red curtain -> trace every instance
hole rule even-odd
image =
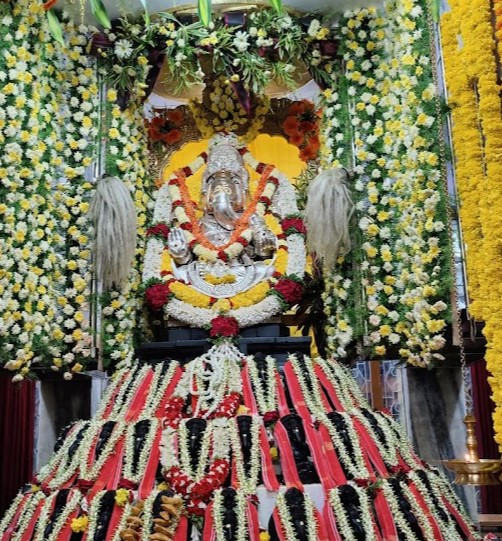
[[[29,381],[18,383],[11,383],[12,374],[0,371],[0,395],[1,399],[0,418],[0,516],[3,514],[21,486],[30,481],[32,477],[34,445],[35,389],[35,382]]]
[[[485,360],[482,359],[475,362],[470,365],[473,392],[474,412],[477,421],[476,426],[476,434],[478,442],[478,452],[480,458],[491,458],[496,459],[500,458],[500,453],[496,441],[495,443],[492,416],[494,409],[494,404],[491,398],[491,390],[488,381],[490,374],[487,370]],[[482,513],[493,514],[497,514],[502,513],[502,485],[481,487],[481,505]]]

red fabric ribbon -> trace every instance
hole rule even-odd
[[[377,489],[374,500],[375,516],[380,527],[383,539],[386,541],[398,541],[398,536],[397,531],[392,514],[384,495],[382,489]]]
[[[284,416],[290,413],[289,407],[288,406],[286,397],[285,392],[281,378],[278,372],[276,372],[276,387],[278,402],[278,408],[280,416]]]
[[[262,475],[264,483],[268,491],[278,491],[280,486],[274,470],[270,453],[270,448],[265,428],[262,424],[260,427],[260,449],[261,453]]]
[[[328,501],[326,502],[323,510],[324,522],[330,541],[343,541],[343,540],[338,531],[335,516],[331,506]]]
[[[444,539],[440,530],[439,526],[425,501],[423,496],[417,487],[411,480],[408,485],[408,486],[414,497],[417,503],[423,511],[425,516],[429,522],[433,532],[435,541],[449,541]],[[425,532],[423,532],[424,536],[425,538]]]
[[[287,431],[280,421],[276,423],[274,430],[274,435],[280,451],[280,457],[282,469],[286,486],[291,487],[296,487],[303,491],[303,485],[299,477],[296,466]]]
[[[120,379],[120,383],[118,383],[112,396],[108,397],[108,403],[106,407],[102,416],[103,421],[108,418],[115,404],[116,398],[127,377],[128,381],[131,375],[130,370],[121,374]]]
[[[143,380],[137,389],[129,409],[124,416],[126,421],[136,420],[139,416],[144,406],[149,393],[149,389],[153,380],[154,372],[150,369],[145,375]]]
[[[314,365],[314,371],[317,376],[319,381],[324,389],[328,395],[336,411],[346,411],[342,404],[337,395],[337,391],[332,383],[329,379],[326,374],[319,365]]]
[[[160,443],[162,435],[162,425],[159,423],[152,448],[145,468],[145,472],[142,473],[142,479],[139,486],[139,499],[146,499],[153,489],[154,487],[156,473],[160,458]]]
[[[242,382],[243,386],[243,397],[244,405],[250,410],[252,415],[259,415],[258,409],[254,395],[251,382],[248,363],[246,363],[241,373]]]
[[[43,507],[47,500],[43,499],[38,504],[33,515],[32,516],[28,525],[21,537],[21,541],[31,541],[34,531]],[[53,504],[53,506],[55,502],[55,498]]]
[[[154,416],[161,419],[164,415],[165,408],[168,401],[172,396],[175,389],[183,373],[182,369],[178,366],[175,371],[171,380],[171,381],[167,387],[164,394],[162,398],[159,402],[158,406],[155,411]]]
[[[322,443],[322,449],[326,460],[327,466],[336,487],[347,483],[347,478],[338,458],[337,454],[334,448],[328,429],[322,424],[321,424],[318,429],[319,436]]]
[[[188,521],[187,517],[183,515],[181,517],[176,529],[175,535],[173,541],[187,541],[188,531]]]

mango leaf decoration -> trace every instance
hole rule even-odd
[[[111,23],[106,9],[102,1],[103,0],[90,0],[91,8],[92,13],[94,17],[103,27],[107,29],[111,29]]]

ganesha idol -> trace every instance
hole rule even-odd
[[[167,314],[195,326],[204,326],[221,313],[236,317],[240,326],[258,323],[279,312],[291,299],[280,298],[280,290],[274,287],[282,280],[293,278],[299,282],[303,276],[306,256],[305,251],[303,222],[298,218],[295,191],[288,179],[273,165],[260,162],[241,144],[237,136],[218,134],[210,140],[207,153],[203,153],[191,164],[175,172],[159,190],[154,215],[154,226],[150,228],[146,254],[144,280],[162,280],[166,297]],[[192,201],[188,188],[189,178],[205,165],[199,202]],[[259,177],[251,191],[249,170],[256,172]],[[279,298],[269,299],[271,293],[278,294]],[[177,309],[171,315],[170,304]],[[239,306],[244,296],[248,299]]]

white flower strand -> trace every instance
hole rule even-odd
[[[127,384],[122,385],[114,401],[114,405],[108,417],[109,420],[122,419],[125,415],[125,414],[129,409],[138,389],[144,380],[147,374],[151,369],[151,367],[147,365],[143,365],[139,371],[131,374],[132,377],[129,379]]]
[[[403,537],[403,541],[416,541],[416,536],[409,525],[401,510],[395,493],[388,481],[384,479],[381,485],[385,499],[389,506],[395,524],[399,529]]]
[[[187,420],[182,420],[178,428],[178,452],[180,467],[188,476],[196,482],[201,480],[205,474],[206,469],[209,463],[210,451],[210,445],[212,432],[210,423],[207,422],[198,452],[195,472],[192,466],[191,456],[189,450],[189,432],[186,426]]]
[[[25,506],[24,505],[22,516],[20,516],[17,525],[16,531],[12,534],[11,541],[19,541],[21,540],[26,529],[29,525],[35,511],[39,504],[45,497],[42,491],[38,491],[30,496],[29,500]]]
[[[248,541],[248,536],[247,534],[248,530],[246,507],[247,507],[247,502],[245,494],[238,489],[236,492],[236,503],[237,529],[235,541]],[[215,535],[215,541],[226,541],[227,537],[225,536],[223,522],[223,517],[224,511],[222,489],[216,489],[213,500],[213,516]]]
[[[276,504],[279,514],[281,524],[280,525],[283,529],[285,537],[288,541],[298,541],[298,540],[290,512],[287,505],[284,493],[280,493],[277,497]],[[304,494],[304,509],[306,518],[308,541],[318,541],[317,531],[318,527],[315,517],[315,507],[310,497],[306,494]]]
[[[24,496],[20,491],[18,493],[9,507],[0,523],[0,534],[6,533],[4,532],[11,524],[11,522],[15,515],[18,510],[19,506],[20,506]]]
[[[154,490],[146,499],[144,505],[141,515],[141,519],[143,520],[143,523],[141,535],[141,541],[150,541],[150,537],[153,524],[153,505],[158,494],[159,494],[159,490]]]
[[[94,535],[99,521],[99,516],[101,501],[105,495],[106,495],[107,491],[99,491],[94,497],[90,505],[90,508],[88,514],[88,518],[87,539],[91,540],[94,539]]]
[[[116,444],[124,432],[126,425],[124,420],[117,421],[112,431],[100,453],[99,457],[96,460],[95,453],[97,440],[94,439],[98,437],[103,427],[102,420],[98,423],[92,422],[83,439],[81,445],[83,452],[80,458],[80,478],[86,480],[92,481],[96,479],[101,469],[110,456],[114,453]],[[93,465],[89,465],[90,458]],[[90,453],[93,455],[91,459]]]
[[[176,361],[171,361],[168,370],[164,374],[164,363],[157,364],[154,370],[154,376],[150,386],[146,401],[141,413],[141,416],[147,418],[153,416],[167,388],[170,384],[176,370],[179,365]]]
[[[234,465],[236,469],[236,473],[239,487],[245,495],[252,495],[256,494],[261,468],[261,457],[260,434],[261,423],[259,417],[253,415],[251,423],[251,438],[250,463],[249,473],[247,473],[244,463],[244,458],[239,435],[238,417],[234,418],[230,423],[229,429],[233,456],[234,456]]]
[[[37,523],[37,529],[32,541],[57,541],[60,533],[69,517],[77,508],[80,504],[82,499],[82,494],[78,491],[72,491],[69,501],[67,501],[62,511],[61,511],[53,525],[51,533],[48,537],[44,537],[44,531],[47,526],[52,506],[53,499],[55,499],[58,493],[54,493],[47,499]]]
[[[318,381],[312,368],[312,360],[304,356],[307,373],[312,383],[312,392],[308,387],[302,370],[295,355],[290,355],[291,364],[299,382],[306,403],[313,417],[323,423],[327,430],[335,447],[337,456],[341,461],[345,469],[356,479],[364,479],[368,478],[368,472],[360,446],[358,435],[348,414],[340,411],[339,414],[343,420],[347,430],[348,435],[352,444],[352,455],[348,453],[343,441],[338,432],[325,412],[318,385]]]
[[[264,359],[267,365],[267,377],[265,382],[263,382],[258,372],[255,359],[252,357],[247,358],[247,363],[254,396],[255,396],[259,412],[262,415],[268,412],[272,412],[277,410],[277,399],[276,378],[277,370],[276,361],[272,356],[268,356]]]
[[[128,480],[137,483],[143,478],[149,458],[153,448],[157,431],[161,420],[154,418],[147,419],[143,418],[129,425],[126,430],[125,441],[125,447],[123,465],[123,476]],[[143,440],[142,446],[137,461],[134,460],[135,434],[135,428],[138,422],[149,420],[149,426],[148,431]]]
[[[337,524],[337,528],[344,541],[358,541],[353,529],[350,525],[348,515],[339,495],[339,489],[338,487],[330,491],[329,496],[329,502],[334,512]],[[362,525],[365,533],[365,541],[376,541],[373,523],[370,510],[370,502],[365,490],[359,487],[351,485],[358,495],[359,501],[358,511],[360,512]]]
[[[418,503],[414,495],[405,482],[400,482],[401,489],[404,495],[410,504],[413,512],[416,517],[419,524],[424,534],[425,539],[434,539],[434,534],[432,526],[427,516],[424,511]],[[433,513],[434,507],[430,507],[428,514],[434,521],[436,513]],[[453,541],[452,537],[447,539],[450,541]]]

